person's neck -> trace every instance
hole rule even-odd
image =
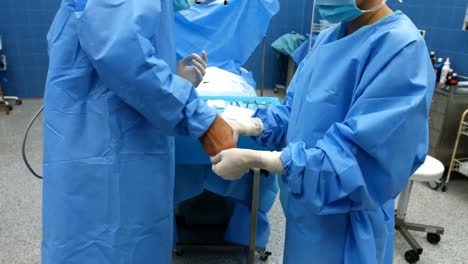
[[[357,18],[347,24],[346,36],[347,35],[349,35],[353,33],[362,27],[374,24],[386,16],[393,13],[393,11],[386,5],[385,5],[377,11],[365,13],[361,15]]]

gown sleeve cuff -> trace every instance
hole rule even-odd
[[[207,105],[206,102],[200,99],[195,89],[192,85],[184,84],[191,87],[185,108],[184,114],[186,121],[187,126],[188,134],[196,138],[200,138],[209,128],[213,123],[217,115],[217,111]],[[181,81],[181,85],[185,85],[182,83],[187,83],[185,80]]]
[[[264,126],[264,129],[261,135],[256,137],[252,137],[254,141],[255,141],[262,146],[276,145],[272,142],[271,141],[272,135],[274,131],[270,121],[269,123],[269,111],[266,107],[261,109],[257,109],[252,118],[259,118],[262,122]]]
[[[283,149],[282,154],[280,157],[281,161],[282,162],[284,167],[283,180],[285,180],[287,184],[289,191],[293,194],[298,195],[302,194],[302,190],[303,180],[302,173],[294,173],[293,170],[292,151],[290,147],[287,147]]]

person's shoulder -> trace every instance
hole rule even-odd
[[[414,24],[406,15],[401,12],[398,12],[387,18],[376,26],[376,31],[374,35],[374,41],[379,42],[387,46],[388,45],[395,47],[404,47],[412,43],[415,43],[419,45],[425,45],[425,42],[420,32]]]

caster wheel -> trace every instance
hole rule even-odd
[[[184,250],[175,250],[174,252],[176,256],[182,257],[184,254]]]
[[[22,100],[16,100],[16,105],[22,105],[23,101],[22,103]]]
[[[270,255],[271,257],[272,253],[267,251],[263,251],[265,252],[259,252],[260,256],[260,260],[263,261],[267,261]]]
[[[409,263],[415,263],[419,261],[420,257],[418,253],[416,251],[412,250],[409,250],[405,252],[405,260]]]
[[[441,192],[446,192],[447,191],[447,187],[448,186],[444,185],[441,190],[443,191]]]
[[[12,111],[13,109],[13,107],[9,105],[7,106],[9,111]]]
[[[434,190],[437,190],[440,186],[440,182],[438,181],[431,181],[433,182],[429,182],[429,187]]]
[[[439,243],[441,239],[441,236],[439,234],[431,233],[427,233],[427,240],[429,243],[434,245]]]

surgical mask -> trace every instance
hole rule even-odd
[[[387,0],[383,0],[380,4],[373,8],[369,10],[362,10],[358,8],[356,4],[356,0],[316,0],[316,4],[320,14],[326,20],[332,23],[336,23],[347,22],[351,21],[363,14],[369,12],[373,12],[378,10],[384,6]]]
[[[174,11],[177,12],[187,9],[188,9],[192,6],[195,1],[196,0],[173,0]]]

